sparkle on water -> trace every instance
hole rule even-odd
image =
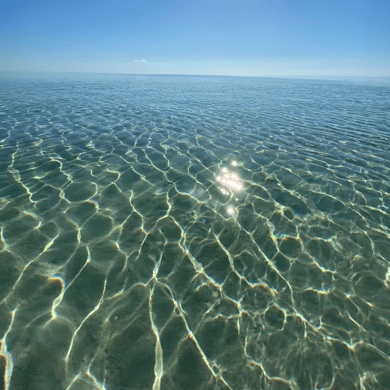
[[[77,75],[2,77],[0,81],[0,366],[4,382],[0,388],[16,390],[235,389],[305,390],[318,389],[388,389],[390,381],[390,91],[389,87],[331,81],[319,81],[208,77]]]

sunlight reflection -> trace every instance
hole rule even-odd
[[[227,168],[222,168],[221,172],[224,174],[217,176],[217,181],[222,184],[230,190],[232,191],[236,191],[237,192],[242,190],[243,186],[240,181],[239,177],[235,174],[230,172]],[[228,194],[229,192],[225,189],[227,188],[220,187],[219,188],[223,194]]]
[[[217,183],[219,184],[218,188],[223,195],[232,197],[229,199],[233,201],[238,201],[238,198],[236,196],[237,193],[243,191],[243,185],[241,181],[239,176],[235,173],[231,171],[226,167],[223,167],[216,178]],[[226,209],[227,213],[232,216],[234,216],[237,214],[236,205],[229,204]],[[233,166],[238,166],[237,161],[232,161],[231,164]]]
[[[227,209],[227,211],[230,215],[234,215],[235,213],[235,209],[233,207],[229,206]]]

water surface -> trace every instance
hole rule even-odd
[[[272,390],[343,389],[388,389],[390,378],[390,86],[336,81],[214,77],[89,75],[21,76],[16,78],[0,77],[0,368],[4,374],[2,388],[15,390],[142,389],[268,389]]]

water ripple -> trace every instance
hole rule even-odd
[[[6,389],[291,389],[387,389],[390,376],[390,242],[389,87],[297,80],[156,76],[83,76],[57,78],[0,80],[0,309],[0,360]]]

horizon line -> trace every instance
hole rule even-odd
[[[289,74],[275,75],[237,75],[215,74],[203,74],[181,73],[122,73],[118,72],[76,71],[48,71],[40,70],[36,71],[30,70],[0,70],[0,73],[21,73],[44,74],[81,74],[120,75],[127,76],[125,75],[134,76],[182,76],[205,77],[234,77],[257,78],[298,78],[311,80],[312,79],[319,79],[328,80],[332,79],[345,80],[377,80],[390,79],[390,74],[387,76],[372,76],[362,75],[358,76],[336,75],[304,75],[306,74],[298,75]]]

